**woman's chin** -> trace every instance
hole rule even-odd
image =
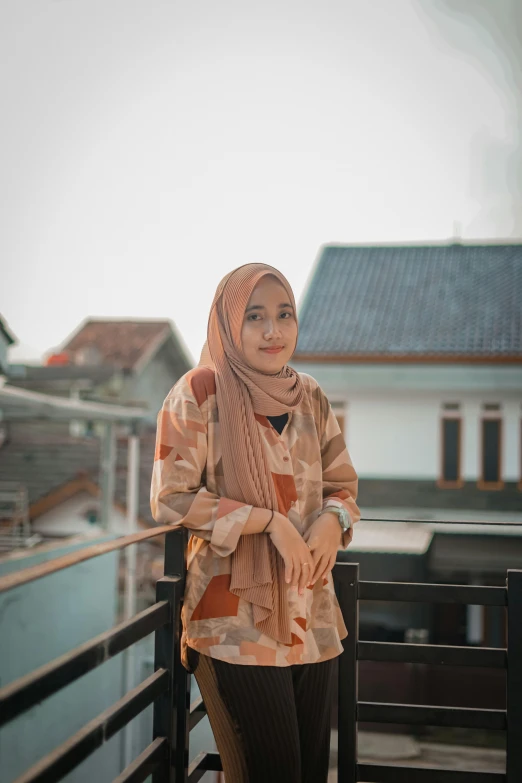
[[[258,371],[268,374],[278,374],[287,362],[282,361],[280,355],[275,355],[269,356],[269,355],[260,359],[260,357],[256,357],[255,363],[250,361],[251,366]]]

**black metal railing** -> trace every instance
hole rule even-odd
[[[348,783],[522,783],[522,571],[508,570],[506,587],[492,587],[359,581],[359,564],[337,562],[333,572],[336,591],[349,634],[343,642],[344,651],[339,660],[338,715],[338,781]],[[173,531],[166,526],[100,545],[0,578],[0,593],[76,563],[165,533],[165,574],[157,583],[155,604],[134,617],[12,683],[0,689],[0,727],[148,635],[155,632],[155,672],[22,775],[13,783],[53,783],[60,780],[153,702],[153,734],[151,744],[115,779],[116,783],[139,783],[152,775],[153,783],[197,783],[207,771],[222,769],[218,752],[204,752],[189,760],[189,732],[207,715],[201,697],[190,703],[190,677],[180,659],[181,612],[185,581],[186,530]],[[357,725],[359,721],[419,725],[462,727],[504,730],[507,735],[507,764],[505,773],[363,763],[359,762],[357,751]],[[362,641],[358,639],[358,616],[360,600],[403,601],[501,606],[507,608],[507,648],[484,648]],[[477,709],[358,701],[358,664],[360,660],[420,663],[457,666],[477,666],[507,670],[507,710]]]
[[[355,563],[337,563],[334,569],[336,591],[346,624],[352,631],[344,641],[344,652],[339,659],[339,685],[338,692],[339,720],[338,780],[344,783],[458,783],[516,783],[522,780],[522,571],[508,570],[506,587],[493,587],[359,581],[359,565]],[[357,725],[359,721],[368,722],[503,730],[507,732],[507,764],[505,773],[365,763],[359,763],[357,753]],[[438,603],[458,603],[507,607],[507,648],[488,648],[364,641],[358,639],[358,608],[360,600],[396,601]],[[507,709],[503,710],[366,702],[358,701],[358,660],[416,663],[451,666],[472,666],[505,669],[507,673]]]

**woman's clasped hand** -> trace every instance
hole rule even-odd
[[[279,552],[284,561],[285,567],[285,580],[289,585],[298,587],[299,594],[303,594],[306,586],[314,584],[317,580],[326,576],[335,563],[337,551],[341,543],[341,534],[339,524],[335,515],[326,513],[321,514],[303,536],[283,514],[275,512],[272,520],[267,529],[273,544]]]
[[[312,584],[318,580],[327,577],[328,573],[332,570],[335,564],[338,550],[342,543],[342,531],[337,516],[333,512],[324,511],[314,522],[304,534],[303,539],[308,545],[313,556],[314,564],[314,570],[311,580]]]
[[[284,561],[285,567],[285,580],[289,585],[298,587],[299,593],[303,594],[305,587],[310,583],[311,575],[314,569],[313,557],[308,546],[301,535],[288,518],[279,512],[275,512],[272,520],[267,529],[273,544],[279,552]]]

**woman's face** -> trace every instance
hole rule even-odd
[[[296,316],[283,285],[273,275],[265,275],[258,283],[253,291],[246,308],[241,333],[242,347],[246,362],[252,367],[268,374],[277,374],[287,363],[294,352],[296,346],[298,333]]]

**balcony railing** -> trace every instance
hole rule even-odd
[[[505,587],[495,587],[358,581],[359,564],[337,563],[333,571],[336,591],[349,633],[339,660],[338,716],[338,781],[352,783],[522,783],[522,571],[508,570]],[[221,770],[219,753],[205,752],[189,761],[189,733],[207,713],[201,698],[190,703],[190,676],[180,661],[180,612],[184,593],[186,532],[165,526],[94,546],[0,578],[0,593],[86,560],[165,533],[165,575],[157,582],[156,603],[145,611],[8,685],[0,690],[0,727],[153,632],[155,636],[155,672],[23,774],[15,783],[52,783],[64,777],[153,702],[153,738],[148,747],[115,779],[115,783],[139,783],[152,775],[153,783],[197,783],[208,770]],[[357,725],[359,721],[502,730],[507,733],[507,763],[505,773],[365,763],[359,762],[357,752]],[[358,639],[358,603],[363,600],[453,603],[507,607],[507,648],[484,648],[362,641]],[[507,684],[506,710],[479,709],[357,701],[358,665],[359,660],[406,662],[439,665],[492,667],[506,670]]]

